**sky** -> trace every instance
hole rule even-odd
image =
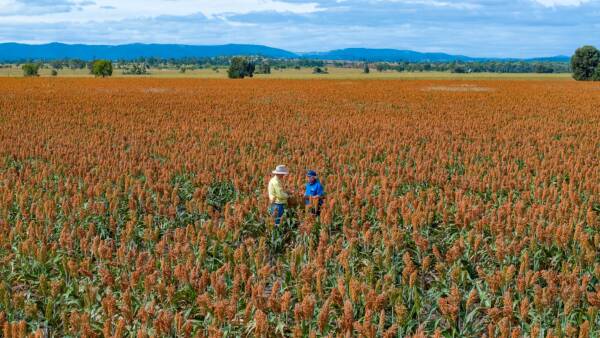
[[[409,49],[424,52],[441,52],[481,57],[535,57],[561,55],[571,55],[577,47],[588,44],[600,46],[600,0],[346,0],[107,0],[0,0],[0,42],[42,43],[51,42],[98,44],[153,43],[175,43],[201,45],[236,43],[260,44],[298,52],[322,51],[353,47]]]

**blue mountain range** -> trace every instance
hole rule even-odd
[[[153,57],[167,59],[178,59],[186,57],[209,57],[243,55],[248,56],[261,56],[271,58],[291,59],[300,58],[326,60],[353,61],[424,62],[477,61],[549,61],[564,62],[569,61],[569,57],[565,56],[545,57],[525,59],[503,58],[479,58],[441,53],[424,53],[408,50],[386,49],[351,48],[334,50],[326,52],[297,53],[261,45],[239,44],[213,45],[151,44],[97,45],[52,43],[46,44],[40,44],[0,43],[0,61],[37,60],[50,60],[72,58],[87,60],[99,59],[122,60],[131,60],[143,57]]]

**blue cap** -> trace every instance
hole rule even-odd
[[[310,177],[317,177],[317,173],[313,170],[310,170],[307,172],[307,176]]]

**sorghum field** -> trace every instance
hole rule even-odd
[[[600,333],[600,84],[558,80],[534,81],[495,80],[397,81],[130,79],[2,79],[0,83],[0,323],[3,337],[243,337],[250,336],[441,337],[597,337]],[[287,187],[301,192],[306,168],[318,171],[328,193],[322,215],[317,221],[300,208],[289,213],[277,229],[267,214],[266,184],[275,165],[284,163],[292,170]]]

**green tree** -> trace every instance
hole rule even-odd
[[[147,66],[144,64],[138,64],[134,63],[131,68],[126,68],[123,72],[124,75],[145,75],[149,74],[147,71]]]
[[[49,63],[51,67],[58,70],[58,69],[62,69],[64,65],[62,60],[54,60]]]
[[[39,64],[29,63],[25,64],[23,64],[22,67],[23,75],[26,77],[32,77],[39,76],[39,68],[40,68]]]
[[[377,63],[376,65],[376,69],[378,72],[382,72],[388,69],[389,67],[389,65],[385,63]]]
[[[246,76],[251,77],[253,77],[253,75],[255,71],[256,67],[254,62],[248,61],[247,65],[246,66]]]
[[[91,71],[94,76],[99,77],[103,77],[111,76],[113,72],[113,66],[111,61],[107,60],[97,60],[93,62]]]
[[[582,81],[586,81],[593,80],[594,75],[596,71],[600,64],[600,51],[592,46],[584,46],[577,49],[571,59],[572,76],[575,80]]]
[[[592,80],[595,81],[600,81],[600,64],[596,67],[595,71],[592,76]]]
[[[71,59],[67,61],[69,68],[74,69],[84,69],[86,66],[86,62],[82,60],[78,59]]]
[[[228,71],[228,77],[234,79],[242,79],[245,77],[252,77],[255,71],[255,67],[254,63],[243,57],[233,57],[230,62],[230,65]]]
[[[466,73],[466,70],[464,66],[460,64],[454,63],[451,67],[451,72],[454,73]]]
[[[51,74],[53,76],[57,76],[58,74],[58,73],[57,69],[52,69]]]
[[[370,73],[369,65],[366,61],[364,64],[363,73],[367,74]]]
[[[270,74],[271,72],[271,67],[269,63],[267,62],[261,62],[256,68],[256,73],[263,74]]]

